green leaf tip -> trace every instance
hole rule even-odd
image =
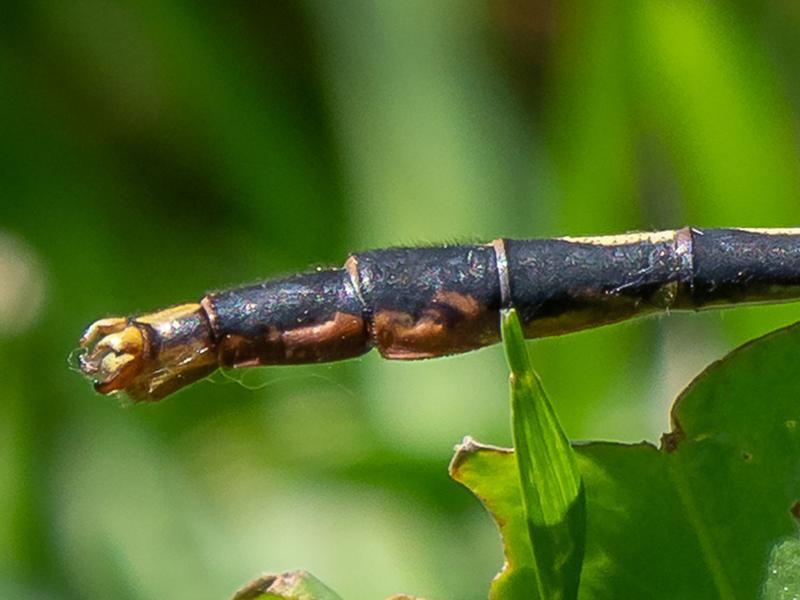
[[[339,596],[307,571],[298,570],[275,575],[271,574],[262,575],[254,579],[235,592],[230,600],[342,600]]]
[[[556,414],[539,378],[530,362],[518,316],[515,310],[511,309],[503,312],[503,334],[504,346],[511,373],[511,401],[515,447],[519,450],[525,448],[525,454],[520,454],[519,458],[522,481],[536,491],[538,499],[535,503],[537,525],[551,525],[561,522],[580,494],[581,486],[581,477],[575,453],[559,422]]]
[[[502,570],[492,581],[490,595],[492,599],[531,598],[532,591],[538,588],[532,549],[525,516],[521,508],[522,503],[515,456],[512,450],[482,444],[467,435],[457,447],[449,468],[451,477],[466,487],[478,498],[493,517],[498,528],[503,542],[504,564]]]
[[[585,498],[576,456],[560,424],[538,376],[531,365],[517,312],[513,309],[503,310],[501,325],[504,347],[510,371],[510,397],[512,413],[512,432],[516,452],[521,494],[533,556],[539,596],[543,598],[576,598],[583,557],[585,536]]]

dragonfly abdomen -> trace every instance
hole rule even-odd
[[[558,335],[658,311],[705,308],[751,302],[779,302],[800,297],[800,230],[686,229],[610,236],[532,240],[496,240],[488,244],[386,249],[352,254],[342,269],[319,270],[209,294],[198,303],[179,306],[139,317],[103,319],[91,325],[82,338],[81,368],[103,393],[124,389],[136,399],[155,400],[207,374],[217,366],[236,367],[333,361],[358,356],[374,347],[389,359],[422,359],[472,350],[499,341],[499,309],[513,306],[519,311],[526,337]]]

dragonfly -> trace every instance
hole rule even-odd
[[[79,342],[79,367],[102,395],[122,391],[135,401],[157,401],[219,369],[326,362],[356,357],[376,348],[385,359],[413,360],[462,353],[497,343],[500,339],[499,313],[505,308],[517,309],[526,338],[560,335],[658,312],[695,311],[745,304],[782,302],[800,299],[800,229],[703,229],[687,227],[675,230],[586,237],[516,240],[500,238],[486,244],[390,248],[351,254],[342,268],[320,269],[206,294],[199,302],[184,303],[143,315],[100,319],[87,327]]]

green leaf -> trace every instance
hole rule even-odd
[[[231,600],[279,599],[284,600],[342,600],[339,596],[312,575],[304,571],[293,571],[277,575],[263,575],[249,582],[235,593]]]
[[[502,570],[492,582],[490,598],[522,598],[529,597],[538,592],[538,584],[527,522],[522,506],[517,462],[511,450],[477,443],[471,437],[466,437],[458,447],[449,467],[451,477],[464,485],[476,495],[494,518],[502,537],[505,561]]]
[[[705,371],[681,395],[672,409],[673,431],[663,437],[660,450],[648,443],[633,444],[597,443],[575,446],[586,492],[586,547],[580,585],[579,598],[752,598],[775,588],[767,582],[772,550],[798,534],[795,516],[800,510],[800,395],[800,326],[794,325],[743,346]],[[512,452],[467,441],[455,454],[452,473],[482,500],[501,528],[507,565],[500,579],[518,581],[508,595],[493,587],[495,597],[508,597],[527,581],[525,519],[522,498],[512,491],[518,476]],[[784,553],[772,558],[786,564]]]
[[[517,527],[507,529],[508,534],[518,535],[520,551],[512,556],[502,576],[495,581],[492,594],[496,596],[518,595],[530,599],[533,591],[540,598],[576,598],[583,557],[585,530],[585,500],[577,460],[539,379],[531,365],[516,310],[506,310],[502,316],[503,341],[510,370],[512,429],[517,455],[516,466],[518,478],[508,482],[504,491],[508,498],[521,502],[525,510]],[[458,478],[461,467],[456,460],[451,466],[451,472]],[[472,469],[472,464],[460,477],[468,477]],[[498,494],[495,489],[488,494]]]
[[[585,505],[581,479],[575,455],[560,425],[539,378],[531,366],[517,312],[513,309],[502,311],[502,331],[505,351],[510,370],[510,394],[512,413],[512,432],[516,450],[522,503],[525,511],[527,529],[531,544],[533,575],[536,582],[536,589],[540,598],[573,598],[577,596],[585,539]]]
[[[538,376],[531,366],[517,312],[513,309],[502,312],[502,329],[505,351],[511,372],[510,379],[514,442],[518,452],[518,461],[523,488],[523,498],[529,517],[535,525],[551,526],[560,523],[579,497],[581,488],[581,479],[575,454],[560,424]]]

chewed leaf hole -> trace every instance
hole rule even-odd
[[[791,507],[790,512],[796,519],[800,520],[800,501],[795,501]]]
[[[750,452],[744,451],[742,451],[741,455],[744,462],[752,462],[753,458],[753,456]]]

